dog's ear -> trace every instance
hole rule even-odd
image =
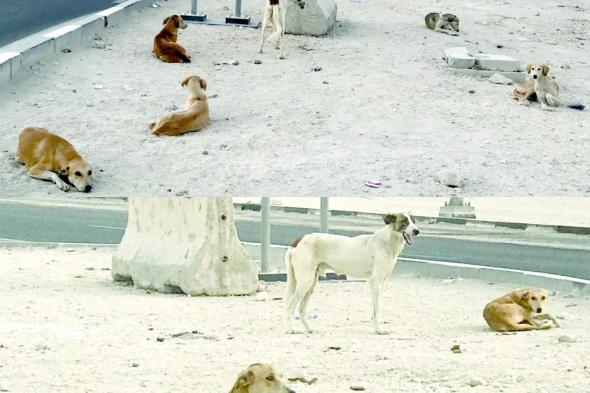
[[[416,224],[416,220],[415,218],[412,214],[408,214],[408,215],[413,223]]]
[[[187,85],[189,81],[192,77],[193,76],[188,76],[190,77],[186,77],[182,82],[181,80],[181,86],[183,87]]]
[[[163,25],[164,25],[169,21],[170,17],[166,17],[163,21]]]
[[[254,374],[252,370],[247,370],[249,371],[242,372],[239,377],[239,384],[241,387],[245,387],[249,386],[253,383],[255,378]]]
[[[526,301],[528,300],[530,293],[528,290],[525,290],[521,295],[521,300]]]
[[[547,76],[549,72],[549,67],[547,65],[543,64],[542,67],[542,72],[544,76]]]
[[[200,81],[200,85],[203,90],[207,90],[207,82],[203,79],[201,77]]]
[[[530,73],[533,67],[533,64],[528,64],[527,67],[527,74],[531,74]]]
[[[397,217],[397,214],[388,214],[384,216],[383,215],[383,220],[386,225],[388,225],[396,221]]]

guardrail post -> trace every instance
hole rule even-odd
[[[261,197],[261,209],[262,217],[261,228],[262,232],[261,237],[261,269],[262,273],[267,273],[270,269],[270,237],[271,233],[270,222],[270,197]]]
[[[241,0],[236,0],[235,5],[235,17],[241,17]]]
[[[329,198],[327,197],[320,197],[320,232],[324,233],[328,233],[329,231],[329,224],[328,220],[329,208]]]

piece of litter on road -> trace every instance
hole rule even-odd
[[[103,89],[104,86],[100,84],[95,84],[93,85],[94,89]]]
[[[369,180],[364,184],[368,187],[375,188],[380,188],[384,185],[383,184],[380,180],[376,179],[371,179],[373,180]]]

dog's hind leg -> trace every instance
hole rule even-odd
[[[289,1],[286,1],[285,6],[285,8],[282,13],[281,34],[279,37],[280,41],[280,46],[279,59],[284,59],[284,37],[286,29],[286,18],[288,10]],[[277,44],[278,46],[278,41]]]
[[[267,26],[268,22],[270,19],[272,8],[266,5],[265,9],[262,24],[261,30],[262,30],[261,34],[261,38],[258,50],[258,53],[263,53],[264,39]]]
[[[287,305],[288,331],[290,333],[296,333],[292,328],[292,322],[294,317],[295,311],[311,288],[314,286],[315,275],[311,272],[307,274],[299,274],[297,277],[297,282],[295,291],[292,298],[290,300]]]
[[[545,99],[549,107],[559,107],[560,105],[560,100],[556,97],[551,94],[547,93],[545,96]]]
[[[268,43],[274,43],[275,49],[279,49],[279,46],[282,38],[283,32],[283,24],[281,18],[281,13],[279,5],[273,6],[272,19],[272,23],[274,27],[274,31],[272,35],[268,39]]]
[[[318,281],[319,277],[319,269],[315,274],[315,278],[311,287],[307,292],[303,298],[300,304],[299,310],[301,321],[305,328],[308,333],[312,333],[312,330],[309,325],[307,319],[307,312],[310,299],[313,293]]]

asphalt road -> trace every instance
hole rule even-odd
[[[471,236],[463,229],[455,231],[447,230],[441,232],[425,226],[413,247],[406,246],[402,255],[404,257],[535,271],[590,279],[590,251],[576,246],[576,242],[561,245],[554,240],[548,247],[538,244],[520,244],[516,236]],[[0,239],[36,242],[108,244],[118,244],[123,235],[127,219],[126,211],[100,210],[65,207],[48,207],[0,202]],[[271,227],[271,243],[276,244],[287,245],[295,238],[305,233],[317,231],[317,226],[308,220],[297,219],[298,215],[291,213],[288,219],[275,220]],[[254,216],[237,212],[236,217],[236,224],[240,240],[248,242],[260,242],[260,223]],[[359,230],[350,225],[350,217],[347,224],[339,225],[337,219],[331,220],[331,232],[349,235],[354,235],[368,232],[364,229]]]
[[[0,47],[8,44],[16,40],[66,21],[72,19],[108,8],[114,5],[115,0],[0,0]]]

